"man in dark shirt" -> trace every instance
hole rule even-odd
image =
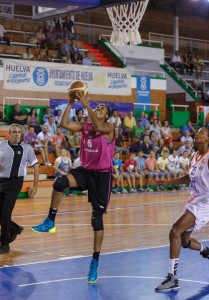
[[[20,110],[20,106],[19,104],[15,104],[14,107],[14,111],[11,112],[10,117],[10,124],[14,124],[13,123],[21,125],[24,129],[25,130],[27,130],[28,126],[27,125],[27,115],[22,113]]]

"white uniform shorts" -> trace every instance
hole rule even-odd
[[[190,196],[185,206],[185,209],[191,212],[195,217],[195,226],[191,228],[190,228],[186,231],[198,231],[202,227],[208,222],[209,222],[209,195],[202,195],[204,196],[200,196],[194,197],[196,196]]]

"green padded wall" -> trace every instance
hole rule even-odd
[[[190,121],[190,112],[186,111],[172,111],[171,114],[171,124],[175,126],[176,127],[180,127],[186,125],[186,123],[189,119]]]

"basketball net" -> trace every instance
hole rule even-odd
[[[123,4],[116,6],[109,7],[107,10],[109,17],[112,23],[113,30],[111,35],[110,42],[114,45],[119,46],[123,46],[129,43],[133,46],[134,45],[141,44],[141,38],[140,34],[138,30],[140,23],[145,11],[148,4],[149,0],[140,0],[142,1],[135,2],[128,4]]]

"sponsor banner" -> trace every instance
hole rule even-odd
[[[134,106],[133,103],[112,102],[96,101],[89,101],[90,105],[93,108],[91,109],[95,109],[98,104],[105,104],[109,107],[111,111],[115,108],[118,112],[120,117],[123,118],[126,116],[129,111],[133,111],[134,110]],[[55,116],[58,109],[62,110],[64,112],[65,109],[68,102],[67,100],[55,99],[50,99],[50,105],[51,111]],[[80,102],[76,101],[73,105],[73,107],[70,112],[70,120],[73,120],[73,118],[76,114],[77,110],[81,108],[83,109],[83,115],[84,117],[88,116],[88,114],[87,109],[83,107],[83,106]]]
[[[142,76],[137,76],[136,94],[136,103],[150,103],[150,77]],[[143,109],[143,106],[137,105],[137,109]],[[150,109],[149,105],[148,107],[147,105],[146,109]]]
[[[111,95],[131,95],[131,77],[130,73],[127,69],[81,66],[77,65],[41,62],[35,61],[13,60],[3,59],[4,77],[4,89],[15,90],[22,90],[54,92],[65,92],[71,83],[76,80],[83,81],[87,85],[90,94]]]
[[[9,16],[13,16],[14,14],[14,5],[15,4],[11,3],[0,2],[0,15],[3,15],[8,17]]]

